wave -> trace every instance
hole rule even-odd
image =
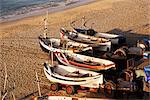
[[[0,23],[10,21],[19,19],[27,17],[39,15],[43,14],[47,11],[51,12],[55,12],[67,9],[78,6],[89,3],[97,0],[69,0],[69,2],[66,2],[66,0],[48,0],[50,2],[46,2],[47,0],[42,0],[42,2],[36,2],[35,4],[35,2],[28,4],[21,4],[14,7],[12,7],[14,9],[10,9],[11,7],[9,7],[10,11],[9,9],[8,11],[8,8],[6,6],[2,6],[2,9],[0,9]],[[38,1],[36,0],[10,0],[13,1]],[[0,8],[1,6],[1,1],[0,2]],[[6,0],[1,0],[3,1],[4,1]],[[37,0],[39,1],[41,0]]]
[[[37,0],[39,1],[35,0],[1,0],[0,3],[1,8],[0,9],[0,18],[5,18],[15,15],[23,14],[33,11],[45,8],[54,7],[61,5],[61,3],[64,3],[64,0]]]

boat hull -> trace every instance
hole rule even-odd
[[[42,48],[42,50],[48,53],[49,53],[51,45],[50,41],[51,43],[52,40],[53,45],[55,43],[57,46],[54,45],[54,48],[55,47],[62,50],[63,52],[67,51],[72,52],[82,52],[90,50],[92,50],[92,46],[91,48],[89,45],[77,43],[75,42],[67,42],[67,44],[66,48],[61,47],[61,45],[59,48],[60,40],[58,39],[53,38],[53,39],[50,40],[51,41],[45,39],[40,39],[39,43],[41,48]],[[69,45],[70,48],[68,48]]]
[[[76,71],[83,73],[82,72],[84,73],[88,73],[93,74],[93,77],[87,77],[79,78],[81,77],[77,78],[73,77],[73,78],[68,77],[64,75],[61,76],[61,77],[57,75],[54,75],[54,74],[50,68],[50,66],[44,67],[44,72],[47,78],[52,82],[63,84],[70,85],[76,85],[92,88],[99,88],[99,85],[102,84],[103,84],[103,75],[95,72],[89,71],[84,70],[75,68],[68,66],[59,65],[56,67],[62,67],[60,68],[69,69],[64,72],[68,73],[66,72],[70,73],[74,73],[72,72]]]
[[[111,68],[115,68],[115,64],[112,62],[108,60],[96,58],[83,55],[70,53],[65,53],[65,55],[62,55],[64,54],[58,52],[54,52],[55,55],[59,62],[60,62],[65,65],[71,65],[85,69],[91,70],[94,71],[107,70]],[[94,65],[90,65],[90,63],[96,64]],[[69,58],[64,58],[67,56]],[[88,64],[84,63],[87,62],[88,62]]]
[[[100,33],[96,32],[92,29],[87,30],[89,29],[84,29],[74,28],[75,31],[83,34],[87,34],[91,36],[99,37],[100,39],[100,37],[103,38],[101,37],[111,40],[111,43],[115,45],[119,45],[125,43],[126,43],[126,38],[121,35],[114,34],[104,33]]]

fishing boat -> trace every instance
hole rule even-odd
[[[146,75],[145,81],[146,80],[149,84],[150,82],[150,63],[149,65],[144,67],[144,71]]]
[[[69,50],[60,49],[54,48],[55,47],[45,45],[44,43],[40,41],[40,44],[44,46],[49,52],[53,52],[56,57],[57,57],[58,61],[65,65],[72,65],[80,67],[84,69],[99,71],[100,70],[106,70],[111,68],[115,68],[115,64],[112,62],[108,60],[97,58],[83,55],[79,54],[77,54]]]
[[[66,0],[65,4],[66,6],[79,2],[79,0]]]
[[[64,51],[67,50],[72,52],[76,52],[77,53],[89,50],[92,50],[92,47],[88,46],[90,45],[85,44],[72,41],[61,41],[61,39],[51,38],[47,38],[39,37],[40,41],[41,42],[39,42],[41,47],[44,51],[49,52],[50,46],[53,46],[54,48],[61,49]]]
[[[115,68],[115,63],[111,61],[103,59],[92,57],[79,54],[68,52],[64,53],[64,54],[60,52],[56,51],[58,52],[54,52],[55,56],[57,57],[58,61],[65,65],[71,65],[79,67],[83,69],[91,70],[94,71],[107,70],[111,68]]]
[[[70,85],[77,85],[86,87],[95,88],[99,88],[99,85],[102,84],[103,84],[103,75],[92,71],[82,70],[84,69],[75,68],[71,66],[58,65],[54,66],[51,65],[47,63],[44,63],[44,72],[47,78],[52,82],[63,84]]]
[[[62,38],[60,39],[58,39],[50,37],[47,36],[48,30],[47,30],[48,28],[47,27],[48,13],[47,11],[47,16],[44,20],[44,24],[45,23],[43,35],[41,35],[38,37],[40,41],[41,42],[39,42],[42,49],[43,50],[47,52],[49,52],[49,50],[50,48],[48,47],[53,46],[54,48],[61,49],[63,50],[61,51],[67,51],[74,52],[78,53],[76,52],[82,52],[88,50],[92,50],[92,47],[88,46],[90,45],[85,44],[72,41],[66,40],[63,39],[63,36],[59,36]]]
[[[98,32],[94,31],[96,30],[90,29],[83,29],[79,28],[75,28],[73,29],[77,32],[91,36],[102,38],[103,38],[111,40],[112,44],[121,44],[126,42],[126,38],[122,35],[112,34],[104,32],[106,33]]]
[[[93,47],[93,48],[97,48],[97,50],[102,51],[110,51],[111,49],[111,41],[107,40],[109,39],[102,38],[98,38],[93,36],[85,35],[87,34],[82,34],[77,32],[65,30],[64,28],[61,28],[60,32],[61,36],[64,36],[64,39],[68,39],[78,42],[87,44]]]
[[[140,40],[138,40],[137,43],[137,47],[139,47],[146,51],[150,51],[150,39],[144,38],[146,39]]]
[[[150,51],[144,51],[143,56],[144,59],[150,59]]]

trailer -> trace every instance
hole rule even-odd
[[[77,90],[89,89],[87,90],[94,89],[99,90],[99,89],[103,84],[103,75],[99,73],[91,71],[89,71],[73,67],[74,66],[69,66],[59,65],[53,66],[47,63],[44,63],[44,72],[48,80],[49,79],[52,83],[50,87],[51,90],[53,91],[57,91],[61,89],[63,88],[61,87],[65,87],[67,89],[65,89],[68,94],[73,94],[77,92]]]

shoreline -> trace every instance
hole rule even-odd
[[[15,15],[7,15],[9,16],[13,16],[9,18],[10,17],[6,18],[0,18],[0,24],[2,24],[15,21],[23,19],[32,17],[41,16],[45,14],[46,14],[47,10],[49,14],[51,13],[55,13],[70,9],[72,9],[80,6],[89,4],[90,3],[96,2],[96,0],[85,0],[87,1],[82,0],[80,1],[74,2],[68,5],[61,5],[56,7],[52,7],[44,8],[38,10],[34,10],[23,14]]]

